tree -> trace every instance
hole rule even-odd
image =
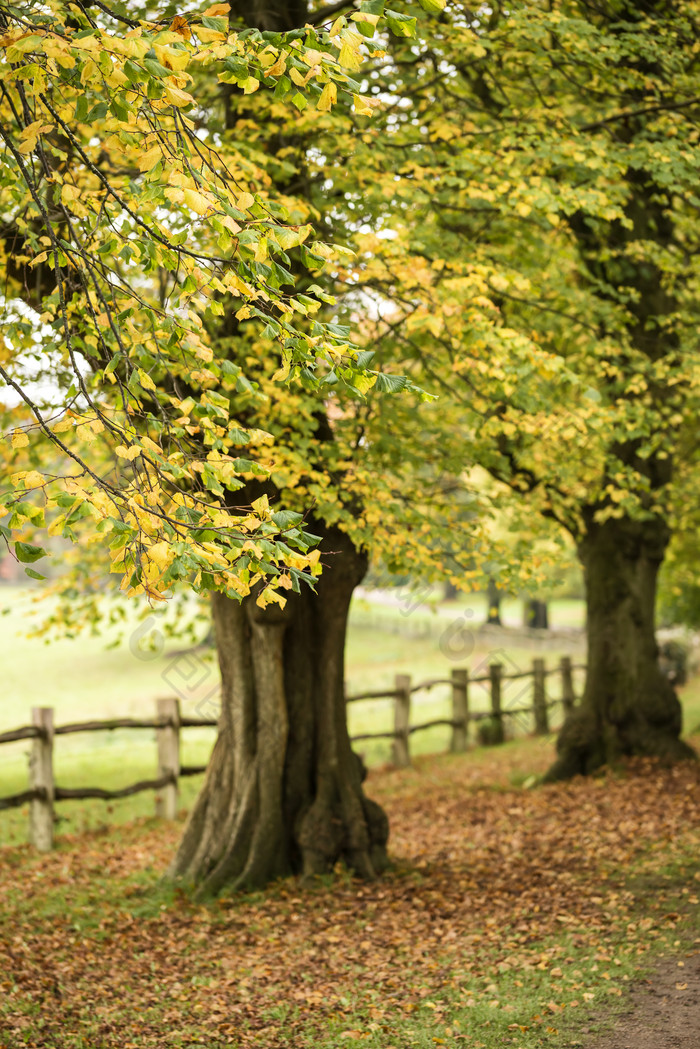
[[[287,252],[297,246],[297,262],[318,270],[332,254],[297,217],[234,128],[237,99],[271,86],[279,97],[290,90],[297,110],[312,102],[323,113],[348,89],[347,67],[358,65],[362,36],[343,25],[332,35],[303,26],[290,8],[271,34],[265,24],[243,30],[226,3],[212,6],[203,15],[168,12],[156,22],[135,5],[59,4],[2,8],[3,265],[5,272],[5,348],[1,374],[19,402],[3,413],[15,426],[5,451],[13,474],[1,532],[19,560],[31,564],[45,553],[24,534],[49,522],[49,533],[111,545],[113,568],[130,594],[160,599],[179,581],[216,594],[214,607],[223,677],[222,728],[201,802],[189,826],[175,870],[202,881],[257,884],[300,863],[316,871],[343,854],[366,876],[381,864],[387,821],[364,796],[344,725],[342,651],[335,639],[365,560],[336,528],[325,529],[320,554],[332,562],[329,578],[313,596],[320,555],[300,513],[270,503],[275,484],[265,459],[270,438],[250,425],[264,398],[246,359],[265,341],[264,372],[301,376],[309,399],[322,412],[330,373],[345,390],[367,375],[343,332],[322,323],[303,324],[329,297],[310,280],[297,298]],[[48,391],[33,392],[32,362],[51,375]],[[290,672],[282,672],[283,635],[287,626]],[[196,865],[191,844],[196,831],[203,839]],[[308,432],[324,423],[308,418]],[[203,807],[207,826],[197,827]]]
[[[333,197],[323,209],[325,170],[319,143],[333,139],[333,103],[353,97],[356,114],[372,114],[352,77],[378,17],[368,9],[356,27],[342,16],[328,28],[302,5],[259,6],[252,15],[232,5],[217,4],[201,15],[166,9],[164,20],[140,19],[134,5],[36,8],[32,26],[4,11],[7,224],[5,269],[11,293],[4,301],[10,353],[3,374],[23,403],[5,412],[16,421],[12,446],[15,492],[5,501],[9,517],[3,533],[21,561],[34,562],[44,551],[26,538],[43,525],[77,544],[83,583],[94,576],[97,552],[108,541],[126,593],[160,600],[178,583],[211,592],[222,683],[221,727],[205,781],[172,867],[173,876],[195,882],[204,890],[259,885],[287,872],[319,873],[342,858],[368,878],[386,863],[387,818],[362,792],[360,764],[351,751],[345,722],[343,656],[348,601],[365,571],[368,537],[402,563],[426,557],[425,536],[446,492],[426,492],[427,475],[377,477],[377,462],[407,465],[413,455],[381,421],[388,415],[398,428],[414,427],[415,404],[422,396],[409,380],[369,368],[371,352],[357,353],[332,307],[349,219]],[[31,363],[55,364],[45,407],[31,388]],[[434,412],[420,437],[424,448],[439,440],[441,424]],[[407,405],[388,409],[383,394],[407,390]],[[406,36],[414,20],[393,14],[388,23]],[[327,261],[337,270],[331,279],[319,275]],[[397,550],[396,521],[401,522],[404,550]],[[334,244],[315,238],[310,219]],[[372,405],[357,402],[371,388]]]
[[[258,33],[228,38],[227,5],[215,5],[201,17],[148,22],[98,4],[79,11],[59,2],[53,9],[30,4],[22,15],[9,7],[0,7],[3,29],[3,197],[2,262],[5,275],[3,380],[16,397],[6,412],[6,424],[18,421],[6,451],[31,468],[15,469],[4,509],[11,515],[2,533],[19,560],[29,564],[42,556],[42,548],[13,539],[20,527],[44,522],[42,502],[63,512],[52,517],[51,532],[75,540],[74,521],[92,515],[99,538],[113,549],[113,567],[130,593],[161,597],[159,589],[186,579],[205,591],[216,585],[241,596],[282,567],[281,584],[299,585],[310,540],[288,522],[276,524],[265,503],[242,512],[225,508],[224,491],[234,492],[263,469],[237,451],[262,437],[239,428],[229,414],[229,391],[256,391],[239,365],[213,353],[208,325],[225,311],[220,298],[227,297],[240,321],[256,317],[285,357],[289,371],[319,369],[345,365],[346,378],[354,376],[352,349],[322,324],[314,336],[294,324],[323,304],[307,295],[303,303],[288,291],[277,259],[312,235],[311,226],[290,223],[282,204],[266,195],[265,173],[235,147],[223,156],[210,136],[198,136],[194,97],[186,91],[195,73],[252,94],[263,81],[274,87],[287,61],[297,60],[310,73],[304,89],[317,99],[347,78],[331,54],[309,56],[302,41],[280,39],[277,50]],[[37,377],[49,384],[35,393]]]
[[[519,507],[523,526],[563,528],[573,537],[584,569],[588,610],[589,667],[585,695],[560,734],[552,778],[588,772],[622,754],[651,754],[673,761],[693,754],[682,740],[679,700],[658,667],[654,622],[656,579],[674,525],[693,486],[689,434],[698,410],[694,338],[697,291],[698,109],[697,6],[691,3],[568,2],[495,5],[475,16],[460,4],[449,10],[421,49],[395,43],[396,65],[404,73],[395,95],[412,98],[413,107],[394,105],[394,170],[382,180],[374,167],[366,171],[364,189],[376,201],[394,183],[384,222],[396,235],[384,244],[370,234],[365,279],[395,305],[379,325],[382,339],[397,342],[443,397],[461,405],[465,461],[479,463],[495,481],[493,500]]]

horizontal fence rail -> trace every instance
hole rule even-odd
[[[185,766],[180,763],[181,729],[186,728],[216,727],[216,718],[181,716],[178,698],[156,700],[156,717],[148,719],[122,718],[54,725],[52,707],[32,708],[32,725],[0,733],[0,744],[31,740],[29,760],[29,790],[0,798],[0,812],[29,804],[29,840],[40,851],[50,851],[53,846],[55,804],[62,801],[92,799],[115,800],[146,791],[156,791],[156,815],[173,820],[177,813],[179,778],[203,774],[207,766]],[[392,740],[392,757],[395,765],[406,768],[410,763],[410,740],[416,733],[437,727],[451,728],[451,752],[465,752],[469,745],[469,725],[487,722],[488,732],[479,733],[481,743],[497,744],[505,741],[507,719],[524,715],[531,716],[534,732],[541,735],[549,733],[549,710],[560,704],[566,715],[576,703],[573,679],[574,671],[585,669],[585,665],[574,665],[569,657],[563,657],[557,668],[546,668],[544,659],[534,659],[531,671],[504,673],[503,665],[495,662],[489,665],[487,674],[470,675],[466,668],[454,668],[448,678],[430,679],[413,684],[411,676],[400,674],[395,677],[394,688],[346,695],[346,704],[370,700],[393,700],[394,725],[392,730],[357,734],[351,737],[352,742],[386,739]],[[113,791],[97,787],[68,788],[57,785],[53,778],[54,737],[85,732],[113,731],[117,729],[153,729],[156,735],[157,776]],[[451,716],[411,724],[412,696],[439,686],[450,686]],[[532,678],[532,705],[510,706],[503,703],[503,682]],[[489,709],[470,711],[470,685],[488,685]],[[547,700],[545,679],[554,673],[560,676],[560,699]]]
[[[547,668],[543,658],[534,659],[531,670],[505,673],[502,664],[495,662],[489,665],[488,673],[471,676],[466,668],[454,668],[449,678],[433,678],[413,684],[410,675],[396,675],[394,689],[361,693],[346,696],[347,703],[373,699],[394,699],[394,730],[358,734],[351,737],[353,742],[389,739],[393,740],[392,756],[394,764],[403,768],[410,764],[410,739],[415,733],[436,727],[452,727],[451,752],[464,752],[469,744],[469,723],[488,722],[489,732],[484,732],[482,742],[490,744],[502,743],[506,739],[508,719],[531,716],[535,735],[546,735],[550,732],[549,713],[552,708],[561,706],[566,716],[573,708],[576,701],[573,676],[575,671],[586,669],[585,664],[573,664],[570,657],[562,657],[557,667]],[[452,716],[411,725],[411,698],[417,692],[429,690],[438,686],[450,686]],[[503,703],[503,682],[532,679],[532,704],[512,706]],[[470,685],[488,685],[489,709],[476,711],[470,710]],[[547,698],[546,679],[553,675],[560,677],[560,698],[552,700]]]

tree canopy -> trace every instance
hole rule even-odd
[[[368,355],[359,358],[347,328],[317,314],[333,297],[313,277],[344,253],[342,244],[328,245],[314,226],[315,212],[303,195],[281,191],[252,135],[231,134],[232,100],[267,95],[268,108],[321,117],[335,105],[371,113],[354,76],[364,56],[381,53],[371,39],[379,17],[368,12],[359,23],[340,17],[326,27],[296,27],[293,33],[229,24],[229,4],[215,4],[204,11],[153,16],[136,5],[72,4],[0,6],[2,61],[1,259],[4,275],[1,377],[11,393],[3,405],[5,476],[3,535],[20,561],[31,564],[43,555],[43,547],[22,534],[48,525],[49,534],[110,547],[112,568],[128,592],[159,598],[176,582],[243,595],[260,580],[269,583],[261,599],[313,580],[318,556],[299,512],[271,506],[264,491],[237,506],[233,494],[269,472],[279,450],[270,432],[252,424],[271,384],[290,379],[322,403],[332,387],[354,395],[373,383],[390,390],[408,383],[372,374]],[[248,347],[247,352],[220,351],[227,324]],[[410,32],[414,22],[397,15],[387,19],[397,31]],[[292,397],[288,415],[300,409]]]
[[[588,597],[589,671],[585,697],[563,730],[555,775],[585,772],[623,752],[683,757],[679,703],[657,667],[654,622],[655,579],[673,529],[681,526],[696,480],[697,363],[694,343],[699,185],[696,3],[560,0],[545,7],[526,0],[482,10],[431,0],[386,11],[382,0],[319,8],[314,4],[218,4],[200,11],[54,3],[3,7],[2,68],[4,335],[0,373],[17,398],[4,406],[6,472],[12,474],[3,534],[21,561],[33,564],[43,550],[28,539],[42,527],[77,544],[83,571],[104,572],[104,545],[127,593],[162,598],[175,583],[212,591],[223,695],[221,734],[172,871],[212,888],[258,884],[289,870],[317,874],[342,857],[367,877],[385,864],[386,819],[364,795],[344,722],[343,651],[350,599],[372,552],[392,569],[464,580],[539,574],[531,543],[570,534],[584,567]]]
[[[396,157],[390,221],[398,234],[384,245],[372,239],[366,278],[395,304],[383,326],[383,339],[399,342],[445,398],[461,404],[465,461],[480,464],[494,480],[493,497],[521,507],[530,524],[553,522],[574,536],[586,574],[589,609],[589,672],[585,700],[562,734],[557,775],[585,771],[623,751],[688,757],[690,751],[677,741],[681,708],[657,669],[653,610],[657,574],[673,529],[679,527],[695,502],[697,455],[692,433],[698,409],[696,325],[699,190],[697,4],[691,3],[564,2],[546,6],[524,3],[472,14],[461,6],[448,11],[421,51],[405,46],[397,63],[410,76],[419,116],[397,105],[390,131]],[[366,176],[366,192],[377,178],[374,170]]]

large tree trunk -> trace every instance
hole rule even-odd
[[[213,597],[214,622],[222,680],[222,706],[219,731],[201,793],[190,816],[170,874],[198,886],[204,894],[227,889],[261,887],[277,877],[297,873],[309,876],[326,872],[341,858],[362,877],[371,878],[386,865],[387,820],[381,808],[363,795],[361,762],[353,752],[348,737],[344,696],[344,650],[348,611],[352,592],[364,575],[367,561],[337,529],[327,529],[322,549],[325,568],[316,590],[291,595],[284,611],[273,605],[261,610],[251,597],[239,603],[218,594]]]
[[[588,669],[584,694],[579,705],[566,720],[557,742],[558,758],[546,777],[550,780],[566,778],[578,774],[586,774],[625,755],[651,755],[669,762],[695,757],[694,751],[680,739],[683,712],[675,690],[660,668],[654,626],[654,613],[657,576],[669,537],[668,529],[661,520],[633,521],[625,518],[607,520],[602,525],[589,521],[579,552],[584,569],[587,601]]]

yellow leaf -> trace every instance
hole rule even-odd
[[[281,53],[275,64],[266,69],[265,74],[267,76],[281,76],[286,70],[286,62],[284,57]]]
[[[373,109],[370,101],[362,96],[353,93],[353,101],[355,112],[359,115],[373,116]]]
[[[143,590],[151,600],[165,601],[168,599],[166,594],[165,594],[151,586],[144,586]],[[133,590],[133,594],[139,593],[140,587]]]
[[[65,522],[65,515],[63,513],[49,523],[47,530],[48,536],[57,536],[62,534],[63,526]]]
[[[317,109],[320,111],[329,111],[336,102],[337,100],[337,89],[336,84],[332,82],[328,82],[324,87],[320,97],[317,103]]]
[[[27,472],[24,478],[24,485],[25,489],[43,487],[46,482],[46,480],[37,470]]]
[[[70,416],[66,416],[53,426],[53,431],[56,433],[62,433],[72,429],[75,425],[75,419]]]
[[[186,39],[190,39],[191,36],[191,32],[186,18],[179,16],[175,16],[169,28],[174,32]]]
[[[353,379],[353,384],[358,391],[363,394],[367,392],[376,382],[377,376],[372,374],[364,374],[358,375]]]
[[[197,37],[201,43],[224,42],[226,38],[225,34],[215,29],[211,29],[201,25],[197,25],[196,29]]]
[[[154,49],[158,60],[164,67],[179,72],[183,71],[188,64],[190,55],[188,51],[183,49],[164,45],[154,44]]]
[[[178,107],[184,107],[194,103],[194,99],[192,95],[178,88],[173,87],[169,85],[165,85],[165,94],[168,100],[174,105]]]
[[[174,553],[167,541],[162,541],[149,548],[148,553],[149,557],[158,567],[161,571],[168,567],[174,558]]]
[[[137,158],[137,163],[140,171],[147,171],[152,169],[162,158],[162,152],[160,144],[156,144],[144,153],[140,154]]]
[[[361,67],[361,60],[359,50],[346,41],[342,44],[338,58],[339,64],[352,71],[358,71]]]
[[[184,203],[192,210],[200,215],[204,215],[208,212],[213,209],[212,203],[208,198],[198,191],[189,189],[184,189]]]
[[[367,24],[376,27],[380,19],[379,15],[361,11],[353,13],[350,17],[353,21]]]
[[[247,211],[255,204],[255,198],[250,192],[245,192],[236,198],[236,208],[242,211]]]
[[[110,48],[113,50],[130,58],[143,58],[149,49],[150,43],[146,40],[140,37],[132,36],[128,36],[121,38],[117,36],[110,36]]]
[[[142,453],[140,447],[134,445],[127,447],[122,445],[117,447],[115,450],[116,455],[126,460],[132,461]]]
[[[156,391],[156,385],[147,372],[139,368],[137,372],[140,385],[145,389]]]
[[[68,184],[63,184],[61,191],[61,200],[64,205],[69,205],[80,197],[80,190],[75,186]]]
[[[27,434],[23,430],[17,429],[13,433],[11,442],[13,450],[25,447],[29,444],[29,439]]]

